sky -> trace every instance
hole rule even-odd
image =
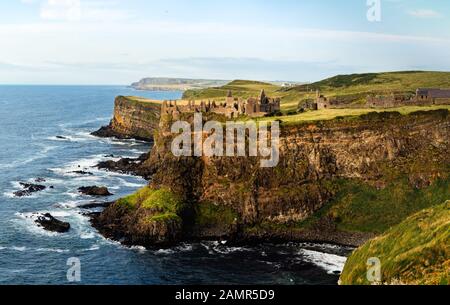
[[[277,80],[307,82],[314,81],[339,74],[408,70],[427,70],[450,71],[450,1],[444,0],[173,0],[0,0],[0,84],[129,84],[144,77],[170,77],[230,79]]]

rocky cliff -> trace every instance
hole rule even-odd
[[[140,140],[149,141],[153,140],[153,135],[159,124],[160,118],[160,102],[146,99],[131,97],[118,96],[115,100],[114,113],[113,118],[108,126],[104,126],[99,130],[93,133],[93,135],[103,137],[132,138]]]
[[[185,239],[225,239],[240,242],[311,240],[357,245],[401,221],[407,216],[425,207],[420,198],[426,197],[429,205],[441,203],[450,195],[448,180],[450,159],[449,160],[450,118],[448,110],[420,112],[405,116],[396,113],[370,114],[359,117],[293,125],[282,125],[280,144],[280,162],[276,168],[261,168],[259,158],[200,157],[174,157],[170,150],[173,135],[158,132],[150,157],[141,165],[153,174],[151,185],[136,194],[118,201],[92,222],[103,234],[130,244],[137,244],[146,246],[170,244]]]

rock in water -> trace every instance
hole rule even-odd
[[[81,170],[77,171],[73,171],[69,173],[71,173],[80,175],[84,175],[93,176],[93,173]]]
[[[66,222],[61,221],[55,218],[51,215],[51,214],[48,213],[38,216],[35,222],[39,225],[44,229],[48,231],[60,233],[64,233],[69,231],[70,229],[70,224]]]
[[[29,183],[22,183],[21,181],[20,185],[25,189],[18,191],[14,192],[14,196],[19,197],[31,196],[32,194],[33,193],[45,190],[47,186]]]
[[[85,195],[94,196],[110,196],[112,195],[106,187],[90,186],[86,187],[81,187],[77,190],[81,193]]]

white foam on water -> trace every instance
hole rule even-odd
[[[344,268],[347,258],[343,256],[310,250],[304,249],[300,249],[299,253],[305,261],[307,261],[316,265],[327,271],[330,275],[336,272],[342,272]]]
[[[46,252],[63,253],[67,253],[71,251],[67,249],[48,248],[39,248],[34,250],[37,252]]]
[[[71,230],[76,230],[78,222],[76,217],[78,214],[74,212],[70,213],[65,211],[57,210],[49,210],[45,211],[41,211],[24,213],[19,213],[19,212],[15,214],[17,218],[10,221],[24,228],[30,233],[36,235],[51,237],[56,237],[67,238],[71,235],[67,234],[60,234],[56,232],[47,231],[36,223],[37,218],[43,214],[50,213],[54,217],[60,220],[68,221],[71,225]],[[69,217],[69,220],[65,219]]]
[[[155,254],[160,255],[167,255],[175,253],[176,251],[172,249],[160,249],[156,251]]]
[[[176,247],[177,252],[178,251],[183,252],[189,252],[193,250],[193,245],[191,244],[182,244]]]
[[[133,187],[139,188],[143,187],[148,184],[144,182],[142,183],[137,183],[129,182],[124,179],[120,178],[117,178],[121,185],[127,187]]]
[[[82,239],[91,239],[95,238],[95,235],[97,235],[93,232],[81,232],[80,237]]]
[[[89,248],[81,250],[83,251],[96,251],[100,249],[100,246],[96,244],[94,245],[93,245]]]
[[[8,248],[15,251],[23,252],[27,250],[27,247],[23,246],[15,246]]]
[[[147,249],[145,247],[141,246],[133,246],[128,249],[130,249],[136,251],[140,252],[138,253],[143,253],[147,251]]]
[[[86,201],[77,201],[69,200],[71,201],[60,202],[62,203],[57,203],[53,206],[65,209],[71,209],[76,208],[82,203]]]

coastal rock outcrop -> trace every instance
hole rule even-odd
[[[153,141],[153,135],[158,126],[160,118],[160,102],[138,98],[119,96],[115,100],[114,115],[109,125],[103,127],[99,130],[91,134],[101,137],[113,137],[121,139],[129,139],[131,138],[146,141]]]
[[[55,218],[51,215],[51,214],[47,213],[42,215],[37,216],[35,222],[44,229],[48,231],[60,233],[65,233],[69,231],[70,229],[70,224],[66,222],[61,221]]]
[[[30,183],[26,183],[20,182],[20,184],[23,188],[23,190],[18,191],[14,192],[14,196],[19,197],[23,197],[30,196],[34,193],[42,191],[46,189],[47,187],[43,185],[36,184]]]
[[[373,113],[356,118],[282,125],[280,140],[280,162],[275,168],[260,168],[260,157],[176,157],[171,153],[172,134],[159,132],[150,156],[142,165],[153,174],[148,190],[134,198],[132,205],[120,200],[106,209],[93,223],[101,232],[119,240],[146,246],[183,239],[226,239],[240,242],[278,240],[288,241],[299,240],[341,243],[351,245],[359,245],[387,226],[395,224],[401,217],[421,208],[389,205],[388,196],[397,196],[397,202],[402,203],[413,190],[427,185],[446,188],[449,174],[448,165],[449,161],[450,118],[448,110],[420,112],[404,116],[398,113]],[[165,196],[178,198],[185,206],[180,210],[160,204],[154,193],[164,189]],[[382,221],[378,218],[379,208],[370,208],[369,202],[376,199],[385,214],[394,209],[393,214]],[[428,183],[416,182],[419,173],[422,181],[426,176]],[[399,189],[397,185],[391,185],[396,180],[404,189]],[[369,196],[358,201],[361,194]],[[359,223],[367,223],[366,228]],[[162,223],[154,224],[155,219]]]
[[[145,153],[137,158],[123,158],[117,161],[111,160],[104,161],[100,162],[95,166],[98,168],[104,170],[134,175],[143,177],[148,179],[152,174],[147,167],[143,166],[143,163],[149,158],[149,153]]]
[[[109,196],[114,195],[109,192],[108,188],[104,187],[93,186],[89,186],[87,187],[82,187],[78,188],[78,191],[83,194],[85,195],[92,196]]]

